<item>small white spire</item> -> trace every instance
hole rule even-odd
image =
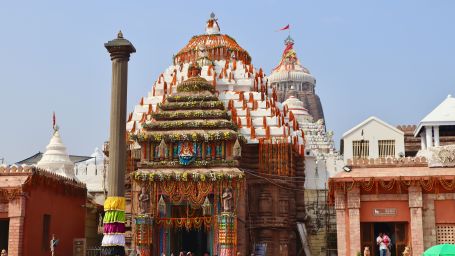
[[[58,130],[54,130],[53,135],[46,149],[46,150],[41,159],[37,164],[37,167],[60,175],[69,178],[75,178],[74,169],[74,164],[70,159],[66,147],[63,143]]]

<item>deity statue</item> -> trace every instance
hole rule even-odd
[[[141,192],[138,197],[139,205],[139,212],[142,214],[144,214],[148,212],[148,210],[150,198],[149,194],[147,192],[145,187],[141,187]]]
[[[182,143],[181,144],[179,155],[184,156],[190,156],[194,155],[194,148],[192,144],[187,141],[186,141]]]
[[[217,158],[221,158],[222,156],[222,147],[221,143],[220,143],[216,145],[216,156]]]
[[[206,159],[210,159],[211,158],[212,148],[210,144],[207,144],[206,149]]]
[[[231,188],[225,188],[223,191],[222,195],[223,211],[224,212],[231,212],[233,207],[233,193]]]
[[[179,150],[178,148],[179,154],[179,160],[180,164],[185,165],[187,165],[194,161],[196,156],[195,145],[196,144],[186,141],[185,142],[181,142],[179,145]]]

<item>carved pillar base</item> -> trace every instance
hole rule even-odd
[[[237,236],[236,238],[237,231],[236,228],[236,217],[233,213],[227,212],[222,212],[218,217],[218,239],[220,251],[219,256],[234,256],[236,253]]]
[[[141,256],[149,256],[151,255],[152,239],[152,230],[153,218],[146,214],[142,215],[139,215],[134,218],[135,229],[136,233],[135,238],[136,250],[139,254]]]

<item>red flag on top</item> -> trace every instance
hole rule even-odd
[[[279,31],[287,30],[290,29],[290,25],[289,24],[284,27],[278,30]]]
[[[55,131],[56,123],[56,119],[55,112],[53,112],[53,128]]]

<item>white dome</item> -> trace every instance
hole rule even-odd
[[[313,121],[311,116],[306,108],[304,108],[303,102],[294,96],[291,96],[283,102],[283,107],[285,104],[288,108],[288,111],[292,112],[299,122]]]
[[[60,175],[69,178],[75,179],[74,169],[74,165],[72,161],[71,161],[67,152],[66,147],[63,143],[58,131],[55,131],[52,138],[51,138],[50,142],[46,148],[46,152],[43,155],[41,159],[37,164],[37,167]]]
[[[289,71],[285,70],[274,70],[270,76],[269,77],[268,81],[271,83],[281,82],[286,81],[293,81],[300,82],[305,83],[303,82],[308,82],[314,85],[316,81],[315,80],[315,79],[311,74],[306,72],[302,70],[293,70]]]

